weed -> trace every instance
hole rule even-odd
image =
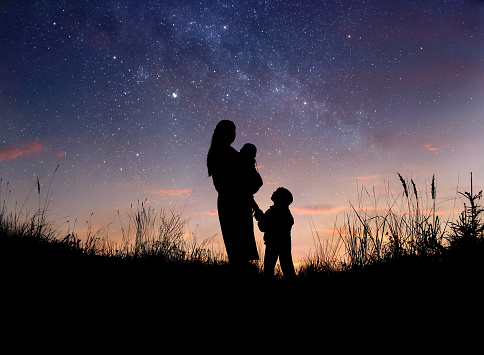
[[[482,242],[484,238],[484,225],[481,221],[481,214],[484,210],[480,204],[482,197],[482,190],[475,195],[473,191],[472,172],[471,174],[471,179],[470,192],[458,193],[466,198],[469,204],[464,203],[464,209],[459,216],[457,221],[451,224],[451,228],[452,232],[448,235],[447,239],[449,242],[451,247],[462,249],[469,251],[473,247]]]
[[[350,203],[350,212],[346,213],[341,225],[335,225],[335,230],[339,237],[339,241],[331,244],[337,246],[323,248],[319,236],[315,243],[316,252],[308,257],[299,274],[304,275],[315,270],[320,270],[326,272],[330,269],[334,271],[362,269],[376,264],[385,263],[411,258],[438,260],[443,254],[447,247],[446,238],[450,221],[442,221],[437,212],[435,175],[432,177],[430,203],[427,195],[421,194],[412,178],[409,182],[398,173],[399,179],[403,188],[403,193],[395,197],[387,183],[385,191],[387,198],[386,204],[382,206],[380,202],[381,196],[373,190],[369,190],[362,186],[359,192],[357,205]],[[466,209],[468,216],[476,216],[476,212],[483,212],[472,206]],[[482,234],[483,228],[475,223],[474,231]],[[338,262],[334,262],[336,249],[340,258]],[[470,225],[467,218],[462,224],[466,226]],[[369,198],[370,203],[364,203],[364,198]],[[342,243],[344,251],[340,252],[339,247]],[[458,233],[463,234],[461,226]],[[453,225],[453,229],[457,231],[457,226]]]

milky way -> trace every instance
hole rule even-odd
[[[147,198],[154,206],[181,206],[202,239],[220,233],[216,216],[216,195],[206,170],[205,159],[213,130],[219,119],[232,119],[237,127],[236,149],[248,141],[257,145],[259,171],[266,183],[255,198],[262,207],[268,207],[271,192],[280,185],[290,189],[295,197],[292,209],[296,217],[294,240],[297,255],[308,253],[312,242],[308,216],[315,218],[319,230],[330,230],[337,213],[343,211],[356,194],[355,181],[376,185],[395,180],[397,171],[424,185],[435,173],[444,195],[449,195],[473,171],[478,185],[483,184],[484,82],[484,3],[480,1],[194,1],[2,1],[0,7],[0,177],[9,183],[16,200],[23,201],[39,175],[45,186],[59,165],[52,187],[53,195],[50,207],[55,219],[85,220],[93,211],[101,224],[116,220],[116,210],[125,211],[135,201]]]

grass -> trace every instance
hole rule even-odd
[[[14,281],[23,280],[51,279],[64,284],[81,283],[94,283],[99,286],[108,280],[117,280],[124,283],[128,280],[147,283],[158,282],[194,281],[201,276],[204,280],[229,278],[228,265],[222,253],[214,249],[211,238],[199,242],[194,234],[188,235],[187,230],[188,221],[175,211],[163,209],[156,214],[154,209],[146,205],[146,201],[133,205],[127,215],[128,224],[124,226],[118,210],[119,223],[123,234],[120,241],[112,241],[107,234],[108,226],[96,230],[92,228],[91,217],[87,222],[87,235],[81,238],[75,231],[75,227],[62,236],[48,220],[50,195],[50,187],[45,197],[41,196],[41,185],[38,178],[35,185],[39,203],[39,209],[32,214],[25,209],[26,202],[18,209],[16,203],[13,211],[8,210],[10,194],[9,184],[4,185],[0,179],[0,195],[2,203],[0,211],[0,242],[2,246],[2,261],[5,270],[10,270],[6,275]],[[253,267],[259,272],[258,266]]]
[[[339,336],[347,337],[345,330],[350,328],[366,339],[377,336],[379,343],[410,338],[415,330],[422,348],[422,339],[432,340],[432,349],[443,330],[450,329],[451,337],[456,318],[459,324],[471,324],[466,315],[475,315],[482,303],[479,299],[483,249],[481,193],[467,192],[458,195],[466,201],[459,218],[454,221],[440,219],[435,191],[425,200],[411,181],[402,180],[403,192],[395,197],[387,188],[387,200],[380,209],[382,196],[362,188],[358,203],[353,205],[341,224],[335,223],[333,239],[326,241],[321,238],[312,222],[311,227],[315,248],[298,271],[298,280],[285,283],[278,272],[275,282],[269,283],[262,278],[260,264],[254,265],[252,277],[243,279],[226,262],[223,253],[214,250],[210,239],[198,242],[195,235],[186,235],[187,220],[171,209],[156,211],[141,201],[131,207],[126,223],[119,217],[122,241],[114,242],[108,238],[106,227],[94,231],[89,218],[86,237],[80,238],[72,229],[65,235],[58,232],[49,219],[50,188],[43,199],[39,180],[35,185],[39,209],[33,214],[26,212],[24,205],[11,211],[7,207],[10,196],[9,184],[0,184],[0,237],[1,287],[4,322],[15,336],[7,338],[17,339],[19,329],[34,346],[63,344],[99,348],[100,340],[105,339],[112,345],[139,337],[143,344],[176,342],[181,337],[198,348],[209,339],[234,333],[243,324],[257,324],[257,320],[278,325],[280,321],[296,320],[294,331],[300,333],[298,325],[302,325],[304,334]],[[249,328],[252,337],[263,338],[266,331]],[[192,339],[201,333],[203,343]],[[366,206],[363,197],[373,202]]]
[[[450,215],[447,220],[442,220],[438,212],[436,177],[432,177],[430,193],[422,194],[412,179],[408,181],[398,174],[402,187],[402,193],[394,196],[387,184],[385,192],[387,199],[382,205],[381,196],[372,189],[361,188],[357,205],[350,204],[351,210],[344,217],[343,223],[339,225],[335,224],[335,235],[332,240],[323,242],[312,227],[315,243],[315,253],[307,258],[305,265],[300,268],[299,277],[315,280],[337,275],[344,278],[353,275],[368,277],[387,283],[392,282],[397,284],[405,279],[422,284],[460,278],[475,278],[484,271],[484,265],[481,261],[484,254],[484,226],[481,220],[483,210],[481,206],[482,191],[474,195],[471,173],[471,192],[458,193],[464,200],[464,207],[457,221],[452,221]],[[366,197],[370,200],[369,204],[362,203]]]
[[[131,206],[126,226],[118,212],[122,236],[121,241],[114,242],[107,237],[107,226],[94,232],[90,218],[87,222],[88,228],[86,238],[81,238],[72,230],[62,237],[48,220],[52,180],[43,199],[41,193],[41,185],[38,178],[34,190],[38,198],[38,210],[32,214],[25,210],[25,203],[11,212],[7,208],[10,196],[9,184],[4,185],[0,179],[0,195],[2,203],[0,211],[0,235],[2,247],[2,263],[13,281],[26,280],[33,284],[39,280],[53,279],[57,284],[96,285],[100,287],[124,287],[128,285],[159,285],[214,283],[222,285],[234,278],[234,270],[230,268],[222,252],[214,250],[211,238],[199,242],[194,234],[187,234],[187,221],[174,211],[163,209],[157,212],[143,201]],[[412,179],[406,180],[398,173],[403,191],[395,197],[387,185],[385,192],[387,199],[382,203],[382,196],[363,187],[359,191],[358,201],[345,216],[341,224],[335,223],[333,239],[324,242],[311,221],[311,228],[315,249],[313,253],[308,255],[298,270],[299,285],[349,287],[364,283],[399,284],[402,280],[439,282],[451,275],[475,275],[484,269],[481,261],[484,251],[484,226],[481,220],[483,210],[481,206],[482,192],[474,193],[471,173],[471,191],[458,194],[466,201],[458,220],[442,220],[438,213],[437,190],[434,176],[431,183],[431,192],[422,194]],[[262,280],[263,267],[260,262],[252,265],[251,280]],[[276,280],[280,280],[282,276],[279,270],[276,274]]]

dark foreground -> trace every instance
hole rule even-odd
[[[482,268],[475,263],[438,265],[414,262],[383,265],[357,271],[314,275],[290,281],[282,279],[267,281],[256,271],[241,273],[227,265],[170,264],[152,260],[129,261],[88,255],[58,245],[36,244],[21,244],[25,241],[11,240],[2,244],[9,248],[2,248],[2,288],[3,322],[9,330],[3,332],[5,339],[19,334],[28,335],[25,341],[36,350],[41,348],[52,349],[60,346],[63,351],[69,353],[75,349],[98,350],[102,346],[112,352],[114,347],[125,351],[124,344],[137,339],[134,352],[139,353],[147,345],[150,351],[176,347],[180,350],[220,349],[231,354],[238,349],[260,352],[265,346],[269,353],[287,350],[285,346],[308,347],[308,352],[316,344],[327,350],[343,352],[381,347],[390,342],[392,352],[408,344],[408,336],[417,341],[420,349],[430,342],[432,351],[444,343],[443,334],[450,331],[454,340],[456,333],[474,322],[482,308]]]
[[[88,300],[104,299],[107,303],[123,299],[127,302],[162,302],[189,299],[191,303],[206,302],[222,305],[233,297],[244,300],[237,305],[254,303],[262,306],[280,301],[292,306],[320,308],[325,302],[338,303],[345,307],[358,307],[367,302],[377,302],[379,307],[397,307],[399,302],[421,305],[439,301],[453,306],[461,296],[469,302],[479,295],[484,273],[484,264],[479,252],[474,255],[456,256],[438,262],[416,259],[411,259],[376,265],[359,270],[306,275],[295,280],[276,279],[269,281],[254,267],[242,270],[234,268],[227,264],[209,265],[194,262],[180,263],[164,262],[158,259],[126,260],[118,258],[87,255],[78,250],[60,244],[44,243],[27,238],[4,237],[2,245],[2,274],[4,294],[17,298],[27,297],[32,300],[43,298],[76,303]]]

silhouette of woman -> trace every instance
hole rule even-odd
[[[259,259],[255,241],[251,203],[253,199],[253,193],[250,188],[247,177],[248,173],[247,164],[244,164],[239,152],[231,146],[236,136],[236,126],[231,120],[222,120],[217,125],[213,134],[210,148],[207,157],[208,175],[212,177],[214,186],[218,193],[217,204],[220,225],[227,254],[230,263],[235,264],[245,263],[249,260],[255,260]]]

